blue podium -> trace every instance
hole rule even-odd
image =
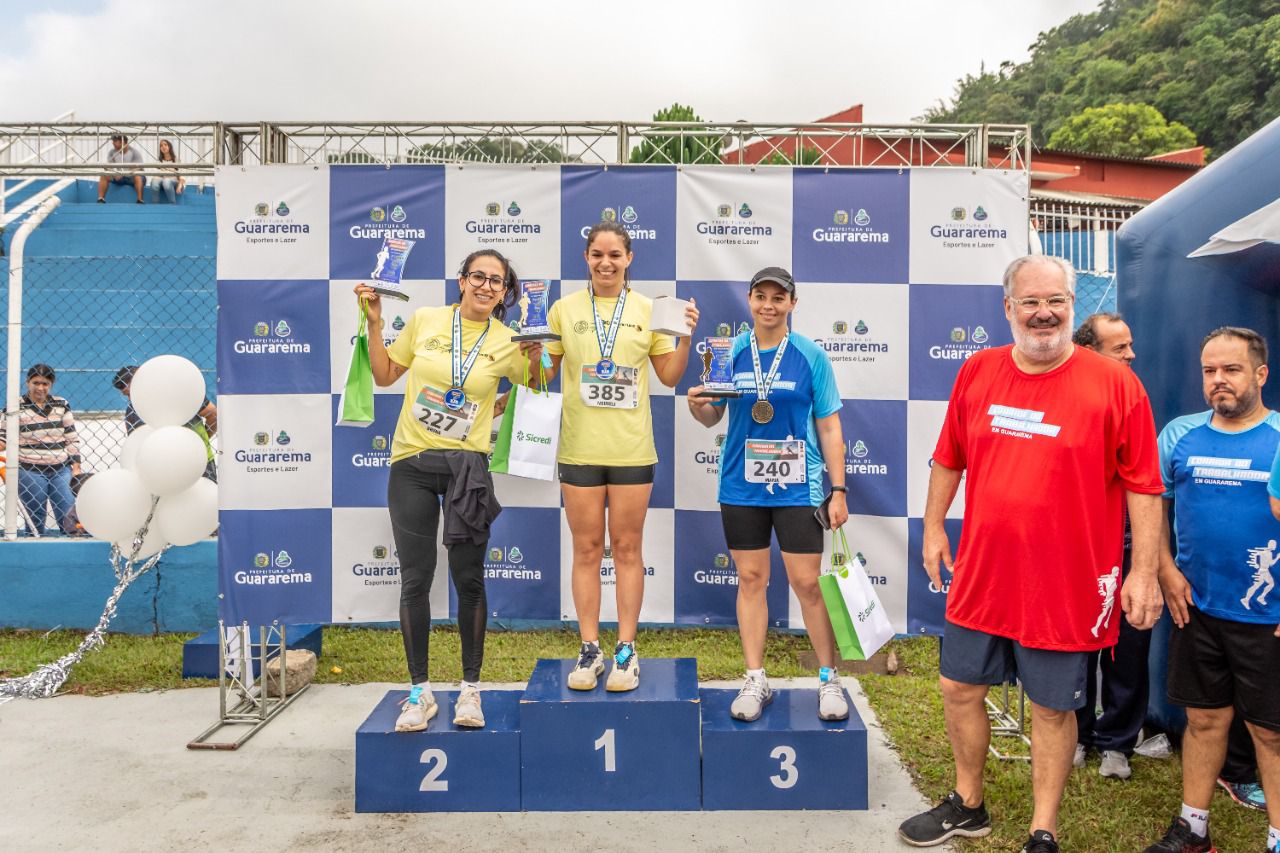
[[[565,685],[573,660],[539,659],[520,703],[520,771],[525,811],[648,810],[696,810],[700,808],[699,747],[699,696],[695,659],[640,659],[640,687],[624,694],[605,691],[608,668],[594,691],[573,691]]]
[[[434,692],[440,710],[424,732],[398,733],[393,728],[408,690],[393,690],[383,698],[356,732],[355,811],[360,812],[410,812],[519,811],[521,807],[521,739],[519,721],[520,691],[483,691],[482,702],[486,725],[483,729],[456,728],[452,723],[458,691]]]
[[[702,773],[703,807],[708,810],[755,809],[868,809],[867,730],[850,701],[850,717],[845,721],[825,722],[818,719],[816,690],[775,690],[773,701],[756,721],[747,724],[729,716],[729,708],[737,690],[702,689]]]

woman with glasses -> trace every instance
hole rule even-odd
[[[500,511],[488,470],[491,422],[500,379],[522,382],[529,362],[535,369],[542,356],[540,344],[512,342],[513,332],[501,322],[507,309],[514,304],[518,279],[501,253],[487,249],[474,252],[463,262],[458,280],[460,296],[458,304],[417,309],[390,348],[383,344],[381,298],[368,284],[359,284],[354,290],[368,310],[370,362],[375,383],[385,387],[406,376],[405,397],[394,434],[388,488],[388,504],[401,571],[400,622],[412,687],[396,724],[396,731],[424,730],[438,710],[428,679],[428,646],[431,621],[429,594],[437,563],[437,538],[443,514],[443,538],[457,595],[463,678],[453,724],[475,728],[484,726],[478,682],[482,660],[487,611],[483,567],[491,523]]]
[[[564,506],[573,541],[572,591],[581,639],[580,655],[567,680],[570,689],[593,690],[605,668],[599,644],[601,569],[607,530],[615,573],[618,634],[613,667],[606,684],[608,691],[630,691],[640,684],[635,642],[643,595],[642,533],[657,462],[648,392],[650,362],[662,383],[673,388],[687,367],[690,337],[673,338],[650,331],[651,300],[630,290],[627,272],[633,258],[630,235],[618,222],[599,222],[589,230],[584,254],[589,274],[588,288],[560,299],[549,312],[548,324],[562,338],[546,345],[556,371],[563,369],[564,399],[558,459]],[[691,333],[699,313],[692,305],[685,315]]]

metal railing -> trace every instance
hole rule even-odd
[[[96,176],[107,169],[112,135],[124,134],[149,162],[137,171],[155,174],[159,140],[168,139],[175,149],[178,170],[187,177],[212,175],[215,165],[496,162],[505,163],[663,164],[720,163],[736,165],[833,165],[883,167],[949,167],[1028,169],[1031,135],[1026,125],[938,124],[764,123],[570,121],[544,122],[56,122],[0,123],[0,177],[61,176]]]
[[[1136,205],[1127,206],[1077,203],[1033,198],[1030,210],[1030,222],[1034,239],[1043,253],[1063,258],[1071,262],[1077,273],[1075,317],[1078,324],[1094,312],[1113,312],[1117,310],[1118,294],[1116,270],[1116,231],[1141,208]]]

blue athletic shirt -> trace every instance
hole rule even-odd
[[[1270,412],[1265,419],[1244,432],[1225,432],[1211,425],[1212,410],[1176,418],[1161,431],[1158,441],[1165,499],[1173,499],[1177,550],[1176,563],[1191,584],[1194,605],[1204,613],[1234,622],[1280,624],[1280,590],[1273,589],[1280,576],[1280,525],[1270,513],[1266,484],[1280,443],[1280,413]]]
[[[811,339],[792,332],[779,371],[771,387],[768,400],[774,408],[773,419],[767,424],[757,424],[751,417],[751,406],[758,401],[750,343],[750,331],[736,336],[731,353],[735,388],[745,393],[742,397],[717,400],[716,405],[728,405],[728,425],[722,450],[719,472],[719,501],[725,504],[751,506],[818,506],[823,500],[823,460],[814,421],[840,411],[842,403],[830,363],[826,355]],[[805,440],[806,484],[768,484],[746,482],[745,443],[748,439],[781,440],[801,437]],[[760,351],[761,372],[767,377],[777,352],[776,347]]]

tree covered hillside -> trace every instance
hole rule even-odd
[[[1043,145],[1072,118],[1091,108],[1112,104],[1147,104],[1156,108],[1166,120],[1183,124],[1218,156],[1280,114],[1280,0],[1103,0],[1096,12],[1075,16],[1037,39],[1025,64],[1003,63],[998,71],[967,75],[957,83],[954,99],[925,111],[924,120],[942,122],[1030,123],[1037,145]]]

